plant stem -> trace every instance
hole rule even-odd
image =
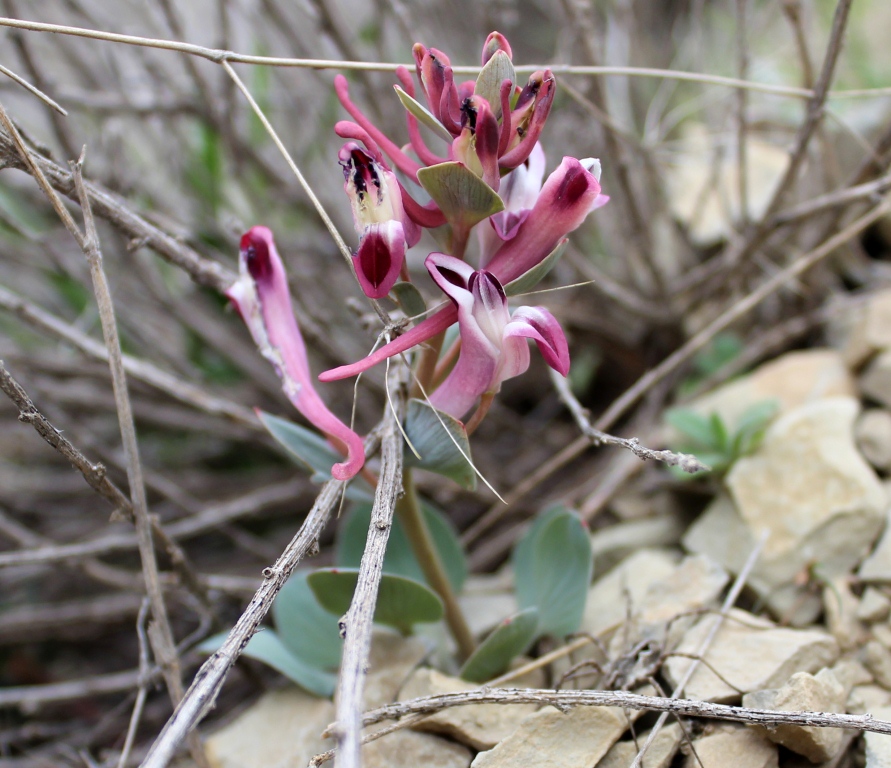
[[[436,549],[417,496],[410,469],[405,468],[403,475],[403,483],[404,493],[397,503],[396,511],[403,525],[415,555],[429,584],[443,601],[446,621],[452,635],[457,643],[459,655],[462,661],[467,659],[474,651],[476,646],[471,632],[449,581],[440,557]]]
[[[437,363],[445,336],[445,330],[431,338],[423,348],[416,370],[410,393],[410,398],[423,398],[425,392],[428,396],[432,391]]]

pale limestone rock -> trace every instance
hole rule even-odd
[[[881,686],[873,684],[857,685],[852,690],[847,700],[846,711],[852,714],[874,713],[877,709],[891,705],[891,692]]]
[[[726,703],[737,702],[741,693],[782,686],[796,671],[814,672],[833,663],[838,656],[838,646],[834,638],[824,632],[776,627],[773,623],[734,608],[724,621],[705,657],[711,667],[732,685],[727,684],[704,665],[699,665],[685,688],[687,698]],[[717,617],[705,616],[686,633],[677,650],[681,653],[696,654]],[[663,671],[672,688],[684,676],[692,660],[674,655],[664,664]]]
[[[867,582],[883,583],[891,583],[891,506],[889,506],[886,513],[884,531],[875,548],[864,561],[858,571],[858,575],[860,579]],[[891,483],[886,481],[885,486],[887,490],[891,491]]]
[[[631,520],[615,524],[599,530],[591,535],[591,541],[595,567],[602,572],[606,572],[627,557],[643,548],[672,546],[679,543],[688,523],[688,517],[678,508],[658,516]]]
[[[362,747],[363,768],[468,768],[471,761],[471,753],[468,748],[432,735],[408,730],[401,730],[383,737]]]
[[[855,309],[851,314],[846,335],[843,352],[846,362],[853,368],[857,368],[877,352],[891,349],[891,290],[883,290],[875,294],[865,306]]]
[[[731,430],[752,405],[766,401],[775,401],[779,408],[780,416],[805,404],[832,397],[857,397],[857,387],[840,354],[832,349],[814,349],[810,350],[790,352],[762,365],[747,375],[734,380],[695,400],[688,407],[704,416],[716,412]]]
[[[743,707],[779,711],[844,712],[847,695],[843,686],[830,669],[822,669],[817,675],[801,672],[794,674],[781,688],[754,692],[743,696]],[[770,728],[754,727],[768,739],[806,757],[813,763],[826,762],[837,754],[843,744],[843,733],[841,729],[809,726],[779,725]]]
[[[721,140],[708,132],[707,127],[699,122],[684,127],[684,133],[671,156],[673,162],[665,171],[671,214],[684,224],[692,240],[699,245],[712,245],[734,235],[742,207],[739,194],[739,164],[735,158],[735,148],[731,143],[719,154],[713,151],[703,151],[703,147],[710,147]],[[746,172],[749,182],[747,202],[748,219],[756,220],[765,212],[788,163],[788,156],[782,149],[754,136],[750,136],[747,142],[746,157]]]
[[[876,356],[866,367],[860,377],[860,388],[863,395],[886,407],[891,407],[891,349],[887,349]]]
[[[862,663],[852,658],[846,658],[838,661],[831,669],[835,677],[844,689],[846,698],[850,693],[854,687],[871,683],[873,679],[871,673],[864,667]]]
[[[871,586],[866,588],[861,598],[860,604],[857,611],[857,618],[861,621],[872,624],[885,621],[891,613],[891,601],[883,592]]]
[[[841,576],[832,580],[823,590],[823,601],[825,608],[825,622],[830,632],[836,639],[842,652],[855,649],[864,643],[868,634],[865,626],[857,617],[860,602],[850,589],[851,576]]]
[[[883,409],[867,409],[858,420],[855,429],[855,436],[858,447],[870,464],[879,471],[887,473],[891,468],[891,412]]]
[[[874,677],[875,681],[884,688],[891,691],[891,652],[887,647],[877,640],[872,640],[865,645],[862,651],[862,661],[865,666]]]
[[[488,751],[479,753],[472,763],[473,768],[591,768],[602,758],[628,727],[628,720],[622,709],[598,707],[577,707],[564,714],[552,707],[546,707],[526,718],[515,731]]]
[[[334,739],[323,740],[320,735],[335,718],[334,706],[331,701],[314,697],[296,688],[292,687],[266,694],[236,719],[208,737],[205,742],[205,750],[212,768],[295,768],[306,765],[313,756],[334,746]]]
[[[425,643],[416,637],[405,637],[389,631],[375,628],[368,665],[368,674],[366,678],[364,702],[366,710],[394,702],[400,689],[412,671],[428,655],[428,649]]]
[[[877,640],[890,650],[891,650],[891,626],[887,623],[879,623],[871,626],[870,631],[874,639]]]
[[[693,745],[697,755],[687,754],[682,768],[778,768],[778,754],[776,746],[752,729],[741,726],[724,726],[718,730],[695,741]]]
[[[667,768],[671,763],[683,737],[683,732],[678,723],[674,723],[661,729],[646,753],[642,763],[647,768]],[[628,768],[632,763],[638,752],[638,748],[633,741],[619,741],[614,744],[600,762],[596,764],[596,768]],[[642,746],[648,738],[649,731],[638,735],[638,743]]]
[[[489,750],[515,730],[525,717],[536,710],[536,705],[518,705],[504,706],[496,704],[485,704],[448,708],[434,714],[418,724],[417,729],[446,735],[477,750]],[[434,670],[423,668],[417,670],[408,680],[398,696],[402,700],[431,695],[477,689],[476,685],[460,679],[446,676]]]
[[[777,420],[768,430],[758,452],[737,462],[726,477],[730,496],[719,495],[686,533],[683,544],[691,551],[707,554],[737,574],[762,531],[768,531],[767,543],[747,582],[762,597],[775,615],[797,626],[812,622],[822,610],[822,600],[806,588],[811,567],[818,565],[821,577],[833,579],[849,572],[867,553],[884,522],[888,499],[884,487],[853,445],[852,425],[859,405],[849,398],[829,398],[799,407]]]
[[[674,570],[679,559],[677,553],[656,549],[642,549],[629,556],[618,565],[597,579],[589,591],[580,631],[598,636],[621,625],[626,619],[641,603],[649,587],[667,578]]]
[[[507,580],[500,575],[470,575],[459,597],[459,602],[466,618],[472,634],[478,636],[488,633],[499,623],[518,611],[512,580]]]
[[[891,768],[891,736],[867,732],[864,736],[866,756],[865,768]],[[891,720],[891,707],[885,707],[874,710],[871,714],[878,719]]]

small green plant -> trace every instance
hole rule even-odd
[[[777,414],[778,404],[771,399],[753,404],[742,415],[733,430],[729,428],[717,412],[705,415],[688,408],[676,408],[668,411],[665,415],[666,422],[680,433],[684,440],[680,447],[682,451],[693,453],[703,462],[711,466],[713,473],[724,475],[738,459],[755,451],[760,444],[767,428]],[[690,475],[682,471],[675,471],[675,476],[689,480]],[[676,466],[669,470],[679,470]]]

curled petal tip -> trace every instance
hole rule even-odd
[[[494,56],[496,52],[501,51],[507,55],[508,59],[512,59],[512,50],[510,45],[505,36],[497,31],[493,31],[488,36],[483,47],[481,61],[483,67]]]

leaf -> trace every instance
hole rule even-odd
[[[749,407],[742,415],[737,425],[732,447],[734,458],[747,455],[757,449],[761,442],[768,427],[779,411],[779,403],[775,400],[764,400],[756,403]]]
[[[712,445],[719,450],[729,454],[731,450],[730,440],[728,431],[722,417],[716,412],[712,412],[709,418],[709,422],[712,434]]]
[[[460,677],[471,682],[484,683],[505,671],[512,659],[526,651],[533,642],[538,626],[538,612],[536,608],[528,608],[506,619],[494,629],[465,663],[460,672]]]
[[[593,556],[588,532],[576,514],[565,509],[557,508],[545,513],[545,518],[532,526],[514,552],[513,563],[518,603],[522,609],[536,607],[539,613],[539,633],[561,637],[577,630],[582,618],[593,569]]]
[[[449,580],[456,593],[461,591],[467,576],[468,568],[462,545],[452,524],[440,511],[425,501],[421,500],[422,511]],[[360,504],[355,506],[342,522],[337,536],[336,562],[339,567],[354,568],[359,566],[364,549],[371,518],[372,504]],[[426,583],[422,569],[418,563],[398,516],[393,522],[383,566],[384,572],[402,576]]]
[[[497,51],[489,60],[482,69],[476,81],[474,93],[481,96],[487,100],[496,118],[500,120],[502,116],[501,99],[500,95],[502,82],[506,79],[512,83],[516,82],[516,74],[511,60],[504,51]]]
[[[381,578],[374,618],[375,622],[396,628],[403,634],[410,634],[414,624],[435,622],[443,617],[443,604],[438,595],[421,583],[408,578],[384,573]],[[349,608],[358,579],[358,569],[321,569],[309,575],[308,582],[320,604],[328,610],[339,616],[345,613]]]
[[[242,654],[260,661],[277,670],[306,691],[321,697],[328,697],[332,695],[336,686],[337,678],[335,674],[315,668],[292,654],[273,630],[265,629],[253,634]],[[228,633],[221,633],[206,639],[197,649],[209,653],[215,652],[224,642]]]
[[[408,94],[398,85],[393,85],[399,99],[405,108],[421,122],[450,144],[454,138],[436,117],[425,107]]]
[[[391,290],[406,316],[410,318],[416,318],[425,314],[427,310],[426,303],[417,288],[411,283],[402,281],[395,284]]]
[[[471,456],[470,444],[463,423],[448,414],[437,410],[424,401],[412,399],[409,404],[408,411],[404,424],[404,428],[408,438],[420,457],[420,460],[410,451],[406,449],[404,461],[406,466],[426,469],[448,477],[465,489],[474,490],[476,486],[476,475],[470,460]]]
[[[439,207],[450,224],[457,229],[468,230],[477,223],[504,209],[504,204],[499,195],[480,178],[462,163],[450,161],[420,169],[417,174],[419,182]]]
[[[542,280],[553,268],[562,256],[568,243],[568,239],[563,239],[552,252],[534,267],[505,286],[505,291],[508,296],[514,296],[528,292]]]
[[[692,441],[696,446],[715,448],[713,441],[714,436],[709,418],[687,408],[674,408],[667,411],[664,416],[666,422]]]
[[[302,570],[294,573],[282,588],[272,605],[272,615],[280,639],[290,652],[309,665],[321,669],[336,669],[340,664],[342,650],[337,617],[320,606],[307,582],[308,570]]]

